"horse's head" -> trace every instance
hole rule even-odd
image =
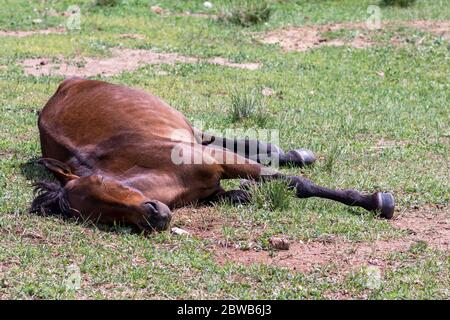
[[[134,225],[143,230],[164,230],[168,228],[171,218],[171,211],[164,203],[147,198],[139,191],[126,185],[115,179],[96,174],[80,177],[72,173],[71,169],[65,164],[55,159],[43,158],[37,161],[42,164],[55,175],[59,182],[40,182],[36,184],[36,197],[32,203],[31,212],[56,214],[60,213],[65,216],[80,217],[104,223],[121,222]]]

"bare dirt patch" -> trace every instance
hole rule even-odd
[[[22,62],[22,65],[26,74],[36,76],[52,75],[69,76],[75,75],[88,77],[97,75],[110,76],[118,74],[124,71],[132,71],[144,65],[155,64],[195,63],[201,63],[201,62],[220,65],[228,67],[251,70],[255,70],[260,67],[260,63],[235,63],[231,62],[226,59],[218,57],[206,59],[185,56],[174,53],[157,53],[149,50],[137,49],[113,48],[111,51],[111,57],[104,58],[90,57],[80,57],[69,61],[63,58],[55,59],[39,58],[27,59]]]
[[[383,150],[395,148],[403,148],[409,145],[411,143],[408,141],[388,140],[389,139],[380,138],[373,146],[368,149],[376,153],[382,152]]]
[[[202,238],[217,239],[221,237],[221,229],[224,223],[213,207],[202,206],[200,207],[185,207],[178,209],[174,212],[174,225],[179,226],[183,229],[188,231],[189,233]]]
[[[406,25],[410,27],[415,27],[423,31],[426,31],[432,33],[441,37],[449,41],[450,37],[450,20],[442,20],[438,21],[426,20],[417,20],[415,21],[410,21],[406,22]]]
[[[22,31],[1,30],[0,31],[0,37],[3,36],[8,36],[17,37],[21,38],[36,35],[40,35],[61,34],[65,34],[67,29],[63,28],[49,28],[47,29],[38,30]]]
[[[406,252],[413,245],[423,241],[427,246],[445,251],[449,251],[450,235],[450,225],[448,217],[431,215],[426,213],[419,214],[400,218],[392,223],[399,228],[409,232],[408,236],[393,240],[378,240],[372,243],[363,242],[359,243],[346,242],[339,239],[327,242],[294,243],[288,252],[279,252],[273,253],[262,251],[245,251],[228,248],[219,249],[214,252],[219,263],[224,263],[228,261],[234,261],[244,265],[257,264],[264,264],[287,268],[300,272],[308,272],[325,265],[336,265],[342,273],[362,266],[373,265],[385,269],[389,263],[386,259],[388,255],[397,252]]]
[[[22,38],[31,36],[36,35],[40,35],[63,34],[68,34],[66,28],[47,28],[49,29],[33,30],[26,31],[16,30],[14,31],[10,30],[0,30],[0,37],[5,36],[15,37]],[[145,40],[147,36],[140,34],[125,33],[127,34],[122,34],[116,35],[120,39],[126,39]]]
[[[348,29],[340,24],[333,24],[335,25],[313,26],[294,27],[280,30],[275,30],[268,33],[261,39],[263,43],[270,44],[278,44],[286,51],[306,51],[315,48],[325,46],[343,46],[345,45],[357,48],[364,48],[373,44],[369,39],[362,35],[358,35],[353,40],[333,39],[328,39],[320,34],[325,32],[343,29]]]
[[[278,44],[286,51],[305,51],[319,47],[326,46],[348,46],[356,48],[365,48],[376,44],[365,32],[358,33],[351,39],[343,39],[337,38],[331,39],[324,35],[327,31],[354,30],[369,31],[365,23],[335,23],[337,24],[317,25],[308,25],[300,27],[293,27],[271,31],[263,35],[258,37],[262,43],[271,44]],[[419,21],[390,21],[383,24],[381,28],[389,28],[393,26],[402,26],[418,28],[420,30],[433,33],[446,39],[449,39],[450,33],[450,21],[444,20],[438,21],[417,20]],[[398,43],[394,37],[391,42],[393,45]]]
[[[450,250],[450,215],[448,207],[429,207],[419,209],[411,209],[399,214],[391,223],[395,227],[405,232],[406,236],[392,240],[378,240],[371,242],[350,242],[338,237],[334,237],[308,242],[291,242],[289,251],[283,251],[243,250],[225,240],[221,230],[224,223],[212,208],[199,208],[195,209],[185,208],[176,211],[176,223],[189,232],[194,236],[212,240],[213,244],[211,248],[215,258],[220,265],[232,261],[242,265],[263,264],[287,268],[296,272],[309,272],[326,265],[335,265],[343,273],[364,266],[371,265],[376,266],[383,270],[390,265],[388,256],[393,253],[407,252],[413,245],[422,243],[428,247],[445,251]]]
[[[141,34],[122,34],[118,35],[118,38],[123,39],[130,39],[141,40],[145,40],[146,38],[146,36]]]

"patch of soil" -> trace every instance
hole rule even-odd
[[[145,40],[146,38],[146,36],[141,34],[122,34],[118,35],[118,38],[123,39],[130,39],[141,40]]]
[[[199,63],[203,62],[241,69],[255,70],[260,67],[260,63],[235,63],[231,62],[226,59],[218,57],[207,59],[203,59],[185,56],[174,53],[157,53],[149,50],[137,49],[113,48],[111,51],[111,57],[106,58],[86,57],[75,59],[71,61],[65,60],[61,58],[57,61],[52,61],[51,59],[41,58],[26,59],[21,63],[26,74],[36,76],[50,75],[71,76],[82,76],[86,77],[98,75],[110,76],[118,74],[124,71],[132,71],[144,65],[153,64],[195,63]]]
[[[66,32],[65,28],[50,28],[48,29],[37,30],[23,31],[16,31],[0,30],[0,37],[3,36],[9,36],[22,38],[34,35],[39,35],[60,34],[65,34]]]
[[[415,27],[421,30],[433,33],[449,41],[450,37],[450,20],[442,20],[438,21],[428,20],[417,20],[415,21],[410,21],[406,22],[406,25],[411,27]]]
[[[0,37],[3,36],[8,36],[21,38],[36,35],[40,35],[61,34],[65,34],[67,33],[65,28],[47,28],[49,29],[34,30],[26,31],[22,31],[0,30]],[[140,34],[133,34],[129,33],[131,34],[121,34],[117,35],[118,38],[123,39],[128,39],[145,40],[147,36]]]
[[[420,212],[416,214],[403,216],[392,222],[397,228],[408,231],[409,235],[400,239],[390,240],[379,240],[372,243],[353,243],[337,240],[330,243],[316,242],[293,244],[287,253],[278,253],[272,257],[266,252],[249,251],[249,254],[237,254],[234,249],[217,250],[219,263],[223,255],[227,259],[245,264],[260,263],[285,267],[295,271],[306,272],[323,265],[334,264],[338,266],[340,271],[347,271],[365,265],[374,265],[384,269],[387,265],[386,257],[393,252],[405,252],[414,244],[424,240],[428,246],[442,250],[449,250],[450,226],[448,214],[431,214],[427,212]]]
[[[403,141],[385,140],[384,138],[380,138],[376,143],[375,145],[369,148],[369,150],[371,150],[375,152],[379,152],[385,149],[396,148],[402,148],[408,146],[409,142],[407,141]]]
[[[215,211],[213,207],[203,206],[199,207],[185,207],[177,209],[174,213],[174,219],[173,226],[178,226],[193,235],[203,238],[212,239],[216,239],[221,237],[221,229],[224,223]]]
[[[220,57],[215,57],[206,60],[207,63],[220,65],[229,67],[234,68],[239,68],[243,69],[254,70],[259,69],[261,65],[258,63],[235,63],[231,62],[224,58]]]
[[[271,44],[278,44],[286,51],[304,51],[323,46],[348,46],[356,48],[365,48],[375,44],[367,35],[361,34],[357,34],[352,40],[338,39],[329,39],[321,34],[326,32],[333,31],[356,29],[359,30],[368,30],[366,23],[335,23],[337,24],[317,25],[308,25],[300,27],[292,27],[284,29],[275,30],[258,37],[262,43]],[[450,20],[444,20],[440,21],[418,20],[416,21],[390,21],[383,24],[382,28],[398,25],[409,27],[414,27],[424,31],[433,33],[446,39],[449,39],[450,33]],[[394,37],[391,42],[394,45],[399,43],[399,40]]]
[[[289,251],[282,251],[242,250],[223,239],[222,230],[224,223],[211,208],[199,208],[194,211],[190,208],[176,210],[175,223],[195,236],[213,240],[212,250],[216,260],[220,265],[232,261],[242,265],[263,264],[287,268],[297,272],[308,272],[326,265],[333,265],[337,267],[341,274],[362,266],[373,265],[383,270],[391,263],[387,258],[390,254],[408,251],[412,245],[422,242],[429,247],[445,251],[450,250],[450,216],[448,207],[431,207],[408,210],[396,216],[391,222],[394,227],[404,231],[406,236],[392,240],[377,240],[373,242],[350,242],[337,237],[308,242],[291,242]]]
[[[366,48],[374,43],[364,35],[358,35],[351,40],[335,39],[328,39],[320,34],[326,32],[344,29],[354,29],[361,28],[364,24],[331,24],[329,25],[294,27],[272,31],[264,35],[261,39],[262,42],[268,44],[278,44],[286,51],[306,51],[317,47],[326,46],[343,46],[345,45],[357,48]]]

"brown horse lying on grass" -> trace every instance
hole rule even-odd
[[[262,165],[261,156],[284,165],[288,164],[300,166],[312,163],[315,159],[313,153],[304,149],[295,150],[285,153],[276,146],[255,140],[241,139],[230,140],[206,134],[192,127],[183,115],[153,95],[123,86],[78,78],[71,78],[62,82],[40,114],[38,123],[43,157],[38,161],[56,176],[60,183],[39,182],[36,187],[37,195],[32,205],[31,212],[52,213],[92,220],[103,223],[121,223],[130,224],[144,230],[163,230],[168,228],[172,216],[171,209],[195,202],[208,202],[227,199],[233,202],[245,203],[250,200],[250,193],[244,189],[225,191],[220,184],[221,180],[239,178],[262,182],[277,179],[285,179],[288,188],[293,188],[299,198],[320,197],[337,201],[352,206],[359,206],[371,211],[378,211],[383,218],[393,218],[394,200],[390,193],[363,194],[354,190],[332,190],[316,185],[303,177],[283,175],[272,168]]]

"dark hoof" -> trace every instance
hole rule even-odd
[[[382,217],[388,219],[392,219],[394,213],[395,203],[394,198],[391,193],[386,193],[378,192],[375,194],[376,204],[376,210],[380,212],[380,217]]]
[[[299,165],[302,166],[310,165],[316,161],[316,158],[313,152],[309,150],[300,148],[302,149],[293,150],[289,151],[286,155],[288,159],[288,161]]]

